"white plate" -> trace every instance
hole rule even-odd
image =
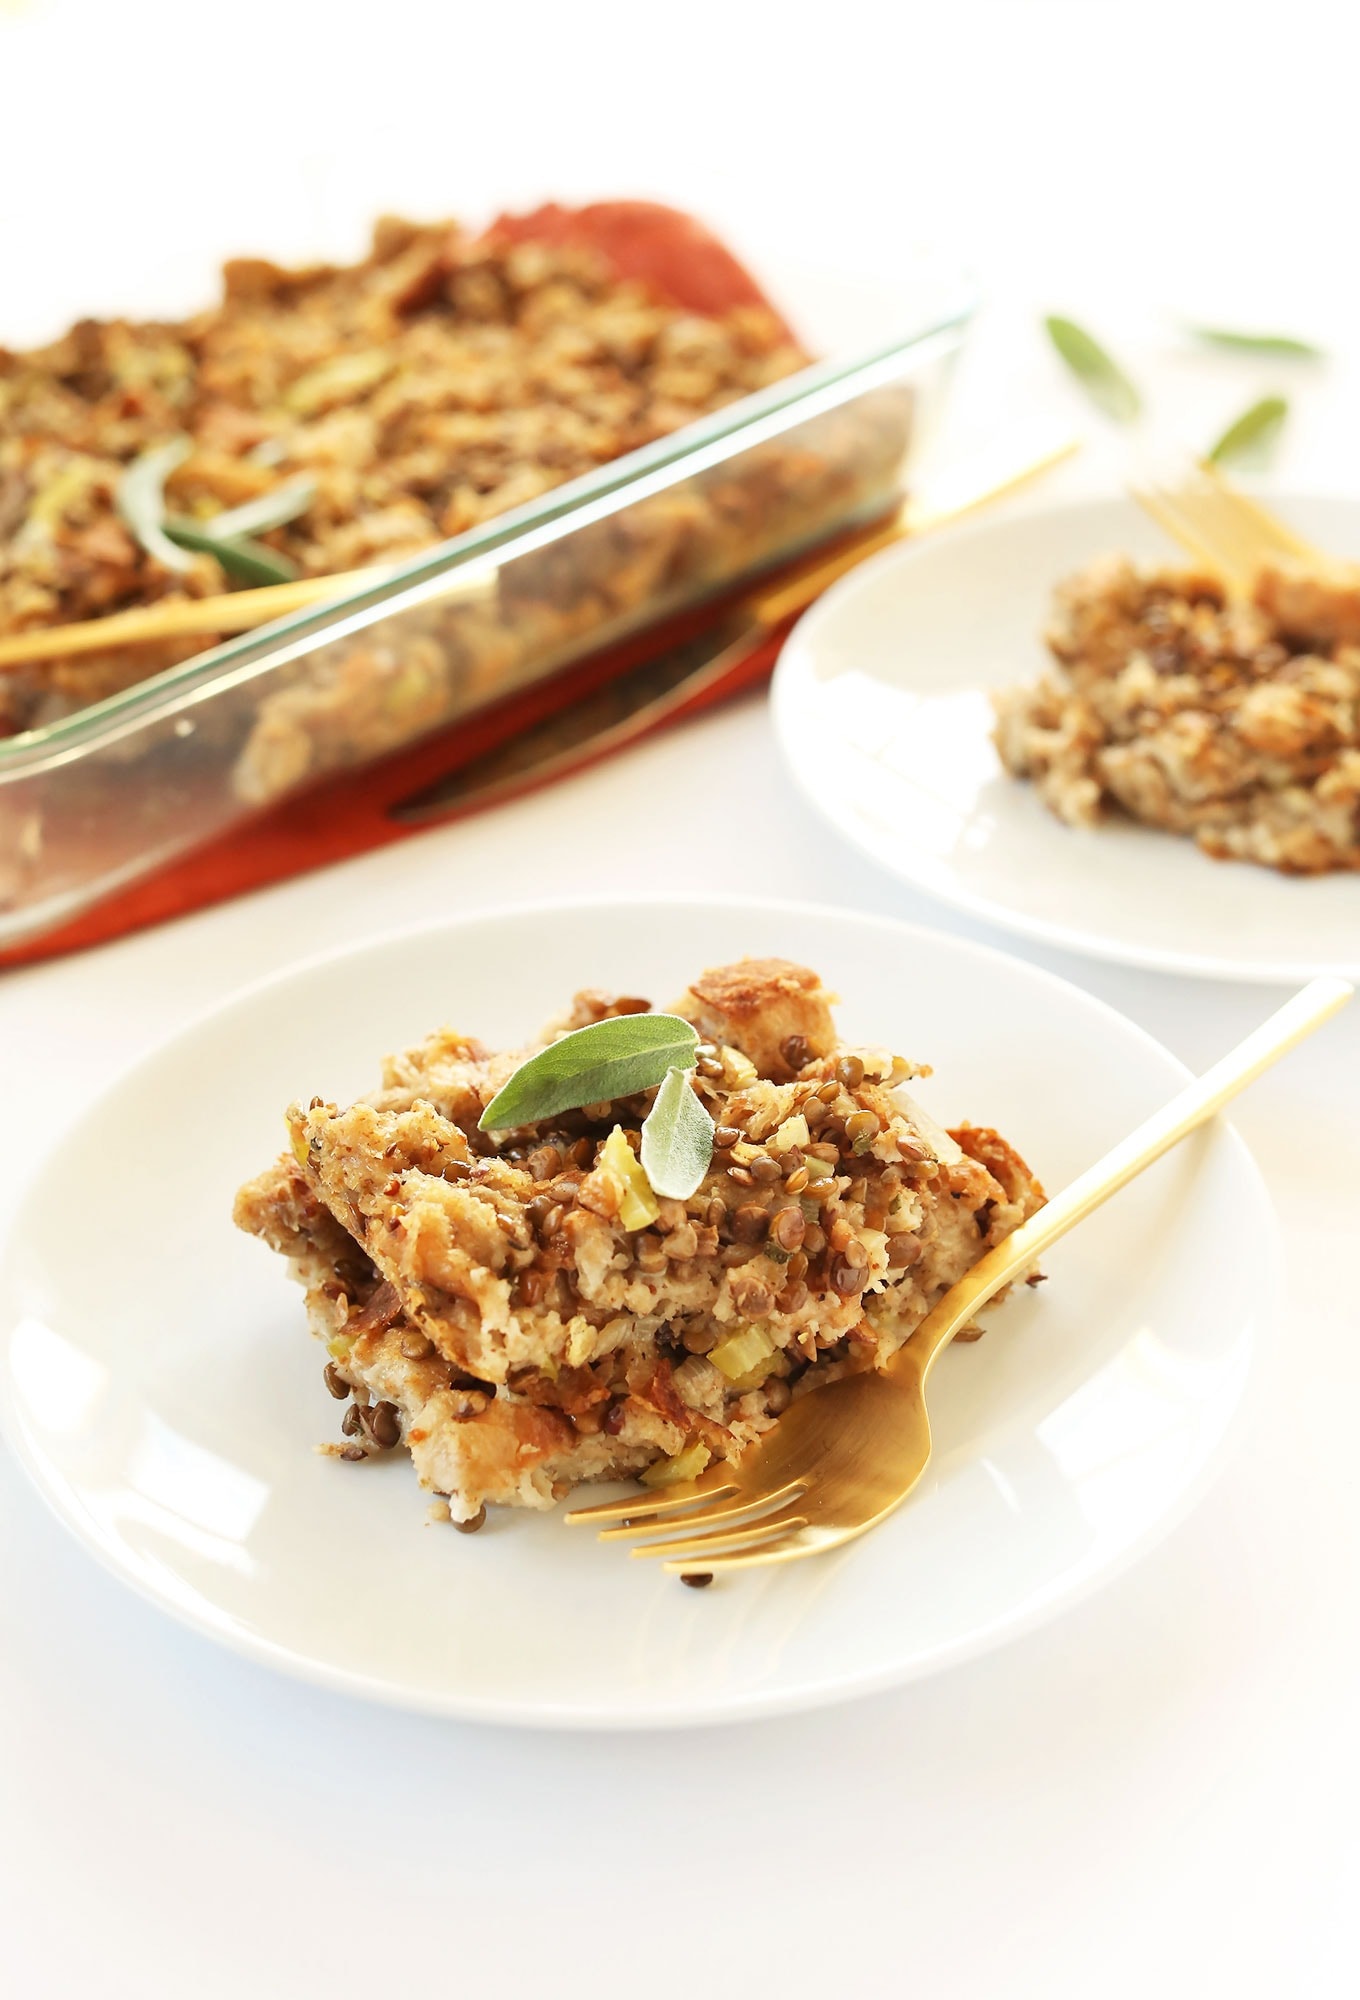
[[[1189,840],[1120,820],[1090,831],[1067,828],[1040,802],[1033,787],[1006,776],[991,743],[989,689],[1035,677],[1046,660],[1040,637],[1054,583],[1099,554],[1120,549],[1147,561],[1175,559],[1172,547],[1131,501],[1106,498],[991,520],[887,552],[846,577],[803,618],[784,648],[772,691],[776,731],[794,778],[811,803],[846,837],[899,877],[957,907],[1007,928],[1072,950],[1130,964],[1213,977],[1284,982],[1328,971],[1352,978],[1360,971],[1360,874],[1298,880],[1249,864],[1213,862]],[[1360,555],[1360,501],[1271,497],[1285,517],[1326,548]]]
[[[1277,1309],[1276,1225],[1253,1162],[1223,1125],[1182,1147],[1050,1255],[1051,1282],[1000,1307],[985,1340],[944,1355],[931,1388],[938,1451],[920,1491],[886,1526],[838,1554],[696,1592],[547,1515],[504,1513],[473,1539],[425,1523],[426,1500],[401,1458],[346,1465],[310,1449],[339,1428],[297,1292],[274,1257],[230,1225],[233,1189],[280,1145],[284,1103],[317,1093],[342,1099],[373,1084],[379,1057],[448,1020],[496,1041],[524,1036],[581,984],[611,985],[669,1002],[699,968],[743,954],[788,954],[816,966],[843,997],[843,1027],[937,1065],[921,1095],[940,1117],[995,1123],[1056,1187],[1184,1081],[1176,1060],[1126,1020],[1067,984],[978,946],[879,920],[788,906],[657,902],[513,912],[374,941],[251,989],[155,1053],[93,1105],[36,1178],[0,1271],[0,1409],[15,1449],[59,1517],[117,1575],[183,1621],[257,1659],[340,1690],[449,1715],[530,1724],[622,1727],[710,1722],[808,1706],[902,1681],[990,1647],[1051,1614],[1161,1534],[1202,1486],[1243,1388],[1255,1336]]]

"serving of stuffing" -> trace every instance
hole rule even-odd
[[[482,1129],[488,1107],[533,1051],[497,1054],[450,1028],[384,1065],[380,1088],[347,1108],[316,1098],[288,1109],[289,1150],[237,1195],[235,1221],[280,1254],[305,1289],[311,1331],[326,1350],[325,1385],[346,1408],[334,1454],[355,1462],[404,1446],[438,1511],[465,1528],[480,1525],[490,1504],[549,1507],[581,1480],[693,1477],[713,1459],[736,1459],[796,1398],[843,1373],[885,1363],[949,1286],[1043,1202],[1041,1186],[1009,1143],[984,1126],[941,1131],[904,1089],[923,1070],[881,1048],[844,1046],[817,974],[783,960],[749,960],[707,971],[685,990],[673,1012],[700,1036],[685,1084],[714,1127],[709,1162],[684,1200],[656,1194],[639,1157],[656,1089],[590,1105],[500,1133]],[[595,1023],[651,1011],[646,1000],[583,991],[539,1047]]]
[[[1094,826],[1112,811],[1193,839],[1215,859],[1241,859],[1300,876],[1360,868],[1360,570],[1318,572],[1283,563],[1260,570],[1249,599],[1234,599],[1215,577],[1189,570],[1141,570],[1124,556],[1110,556],[1060,586],[1046,640],[1057,667],[1034,684],[997,692],[995,740],[1006,770],[1034,782],[1043,801],[1070,826]]]

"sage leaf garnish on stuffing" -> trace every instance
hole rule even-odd
[[[1255,403],[1230,424],[1207,453],[1209,462],[1219,465],[1233,463],[1259,466],[1267,462],[1279,440],[1288,412],[1288,400],[1278,395],[1270,395]]]
[[[208,553],[216,559],[229,577],[249,585],[265,585],[289,581],[297,575],[296,566],[280,553],[246,536],[223,536],[218,528],[218,516],[202,521],[171,514],[164,521],[164,534],[184,547]]]
[[[1142,400],[1139,391],[1122,368],[1089,332],[1071,320],[1058,316],[1048,316],[1043,323],[1056,351],[1091,399],[1102,411],[1119,422],[1133,422],[1141,412]]]
[[[182,574],[192,566],[189,558],[165,533],[163,522],[165,510],[164,484],[167,478],[189,455],[193,446],[186,436],[145,451],[124,470],[116,484],[115,503],[122,520],[145,551],[166,568]]]
[[[1196,325],[1187,329],[1196,340],[1221,349],[1278,358],[1301,360],[1319,360],[1325,358],[1324,351],[1313,344],[1292,336],[1277,334],[1257,333]]]
[[[708,1169],[713,1152],[714,1123],[691,1086],[686,1070],[673,1066],[667,1073],[641,1131],[641,1164],[654,1193],[666,1199],[685,1200],[697,1190]]]
[[[309,477],[301,476],[282,483],[274,489],[195,524],[221,540],[255,536],[286,525],[308,510],[316,495],[315,482]]]
[[[671,1069],[684,1071],[695,1067],[698,1036],[692,1025],[675,1015],[648,1013],[605,1019],[574,1031],[543,1048],[521,1065],[487,1106],[478,1122],[481,1130],[494,1131],[538,1123],[564,1111],[629,1096],[663,1082]]]

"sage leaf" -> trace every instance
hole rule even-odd
[[[1132,422],[1140,414],[1142,403],[1139,391],[1121,367],[1090,333],[1071,320],[1058,316],[1048,316],[1043,324],[1056,351],[1094,403],[1118,422]]]
[[[287,524],[306,511],[315,497],[315,483],[310,477],[303,476],[282,483],[272,490],[196,524],[217,538],[226,539],[258,535]]]
[[[698,1034],[688,1022],[670,1014],[637,1014],[600,1021],[574,1031],[543,1048],[521,1065],[487,1106],[479,1122],[480,1130],[494,1131],[538,1123],[565,1110],[627,1096],[661,1083],[672,1068],[685,1070],[695,1066]]]
[[[245,536],[223,536],[218,530],[218,515],[205,522],[171,514],[165,518],[164,533],[184,547],[208,553],[216,558],[225,572],[236,581],[251,585],[265,585],[290,581],[297,575],[296,566],[279,552]]]
[[[1324,351],[1315,345],[1292,336],[1246,332],[1214,327],[1193,326],[1187,329],[1194,338],[1204,343],[1221,349],[1265,356],[1302,360],[1319,360],[1325,358]]]
[[[1270,395],[1255,403],[1230,424],[1207,453],[1209,462],[1219,465],[1231,463],[1260,465],[1268,461],[1279,440],[1288,412],[1287,400],[1279,395]]]
[[[144,550],[165,567],[181,574],[193,567],[188,556],[167,537],[163,526],[165,509],[164,487],[167,477],[188,457],[193,447],[190,438],[180,437],[141,453],[120,475],[115,492],[116,511]]]
[[[683,1201],[696,1191],[708,1170],[713,1151],[714,1123],[689,1082],[687,1070],[672,1066],[661,1085],[652,1107],[641,1129],[641,1165],[656,1195]]]

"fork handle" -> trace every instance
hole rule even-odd
[[[1222,1106],[1352,999],[1355,988],[1340,978],[1322,977],[1312,981],[1205,1073],[1195,1079],[980,1260],[943,1296],[900,1351],[924,1377],[939,1353],[980,1308],[1050,1246],[1194,1130],[1212,1118]]]

